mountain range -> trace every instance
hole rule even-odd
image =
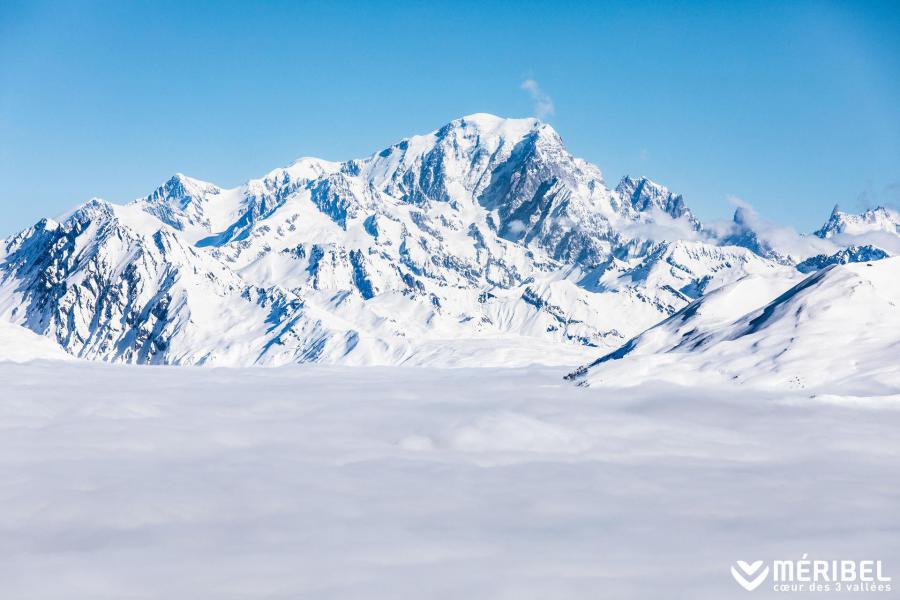
[[[642,336],[681,335],[673,323],[693,307],[750,288],[743,301],[763,305],[809,277],[831,277],[847,263],[865,264],[900,253],[900,214],[883,206],[856,216],[836,210],[815,234],[797,235],[763,226],[751,209],[739,207],[731,224],[704,225],[690,210],[683,197],[644,177],[625,177],[614,187],[607,186],[599,168],[570,154],[555,129],[537,119],[506,119],[480,113],[457,119],[429,134],[410,137],[365,158],[338,163],[307,157],[232,189],[176,174],[148,196],[120,206],[95,198],[57,219],[44,219],[0,244],[0,321],[28,329],[74,357],[124,363],[233,366],[319,363],[467,366],[586,363],[626,348],[650,348]],[[708,348],[717,337],[711,334],[698,347]],[[882,260],[886,268],[896,269],[896,260]]]

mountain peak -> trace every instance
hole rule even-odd
[[[733,223],[740,225],[748,225],[755,221],[755,214],[753,210],[744,206],[737,206],[732,219]]]
[[[900,234],[900,211],[883,206],[868,209],[859,214],[841,212],[836,205],[827,222],[813,234],[821,238],[830,238],[838,234],[859,235],[875,232],[885,232],[895,234]]]
[[[845,264],[881,260],[889,257],[888,253],[881,249],[869,244],[861,246],[851,245],[832,254],[822,254],[811,257],[797,264],[796,269],[802,273],[807,273],[824,268],[827,266],[835,264]]]
[[[686,217],[695,229],[700,230],[700,223],[694,216],[684,202],[682,195],[673,193],[667,188],[643,176],[635,179],[626,174],[620,181],[615,190],[620,197],[636,211],[641,212],[646,212],[655,208],[660,210],[675,219]]]
[[[174,203],[186,206],[194,199],[202,197],[208,194],[217,194],[221,192],[221,188],[211,183],[187,176],[181,172],[177,172],[168,179],[148,196],[134,201],[134,203],[148,205]]]
[[[207,202],[210,197],[218,197],[223,193],[223,189],[214,184],[187,176],[180,172],[175,174],[145,198],[138,199],[130,204],[152,215],[164,223],[180,231],[186,231],[197,225],[203,228],[208,228],[208,219],[204,214],[203,204]]]
[[[295,160],[287,166],[274,169],[268,173],[262,180],[282,181],[286,178],[295,181],[316,179],[316,178],[336,172],[341,169],[341,163],[326,160],[314,157],[304,156]]]
[[[57,217],[55,221],[62,223],[74,220],[90,219],[94,216],[102,214],[107,215],[112,214],[113,209],[111,204],[103,198],[97,197],[92,197],[73,209]]]
[[[476,113],[454,119],[433,133],[438,139],[462,135],[464,137],[476,136],[483,143],[491,139],[504,140],[508,142],[520,140],[533,132],[539,132],[559,137],[552,127],[535,118],[508,118],[486,113]]]

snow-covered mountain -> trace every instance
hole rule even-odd
[[[784,265],[790,265],[798,260],[796,248],[787,247],[782,243],[785,232],[781,230],[774,230],[765,223],[749,207],[739,206],[735,211],[731,224],[719,238],[719,242],[726,245],[733,245],[748,248],[756,254]],[[830,248],[829,244],[821,243],[821,249]]]
[[[850,246],[832,254],[823,254],[811,257],[797,264],[796,269],[803,273],[807,273],[818,270],[830,265],[839,264],[844,264],[879,260],[889,257],[888,253],[881,249],[870,245],[863,246]]]
[[[680,196],[647,179],[626,177],[613,189],[607,187],[598,168],[570,154],[553,128],[535,119],[507,119],[479,113],[456,120],[429,134],[407,138],[366,158],[337,163],[307,157],[229,190],[178,173],[148,196],[121,207],[95,199],[56,220],[44,220],[4,241],[0,253],[0,317],[50,338],[73,356],[118,362],[235,365],[317,362],[368,364],[508,365],[535,362],[573,364],[614,348],[712,290],[749,276],[787,281],[796,275],[793,263],[768,255],[752,244],[729,245],[706,231]]]
[[[748,277],[714,291],[587,366],[572,373],[569,378],[589,383],[600,382],[626,384],[654,378],[687,384],[701,375],[707,379],[799,388],[839,390],[877,394],[900,390],[900,256],[877,261],[827,266],[788,288],[789,280]]]
[[[900,211],[887,207],[879,207],[867,210],[859,214],[843,212],[836,205],[828,220],[814,235],[839,247],[860,246],[873,246],[887,252],[891,255],[900,255]]]
[[[879,207],[867,210],[860,214],[841,212],[838,206],[835,206],[829,219],[815,234],[822,238],[831,238],[840,234],[858,235],[873,232],[886,232],[900,235],[900,212],[886,207]]]

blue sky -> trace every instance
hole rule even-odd
[[[525,117],[542,111],[573,153],[599,165],[611,186],[624,174],[645,175],[685,195],[687,203],[704,219],[730,218],[729,196],[739,196],[768,218],[807,231],[819,226],[836,202],[849,209],[900,201],[900,3],[830,2],[627,3],[507,2],[450,3],[150,2],[4,2],[0,9],[0,236],[13,232],[46,215],[56,215],[95,195],[120,203],[145,195],[176,171],[231,187],[303,155],[342,160],[366,155],[405,136],[430,131],[456,117],[475,112]],[[522,89],[526,80],[535,81],[538,89]]]

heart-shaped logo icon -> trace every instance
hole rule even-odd
[[[738,560],[736,566],[731,566],[731,573],[736,582],[742,586],[746,591],[752,591],[761,585],[768,575],[769,571],[768,565],[762,568],[764,561],[760,560],[752,563],[753,564],[744,561]]]

